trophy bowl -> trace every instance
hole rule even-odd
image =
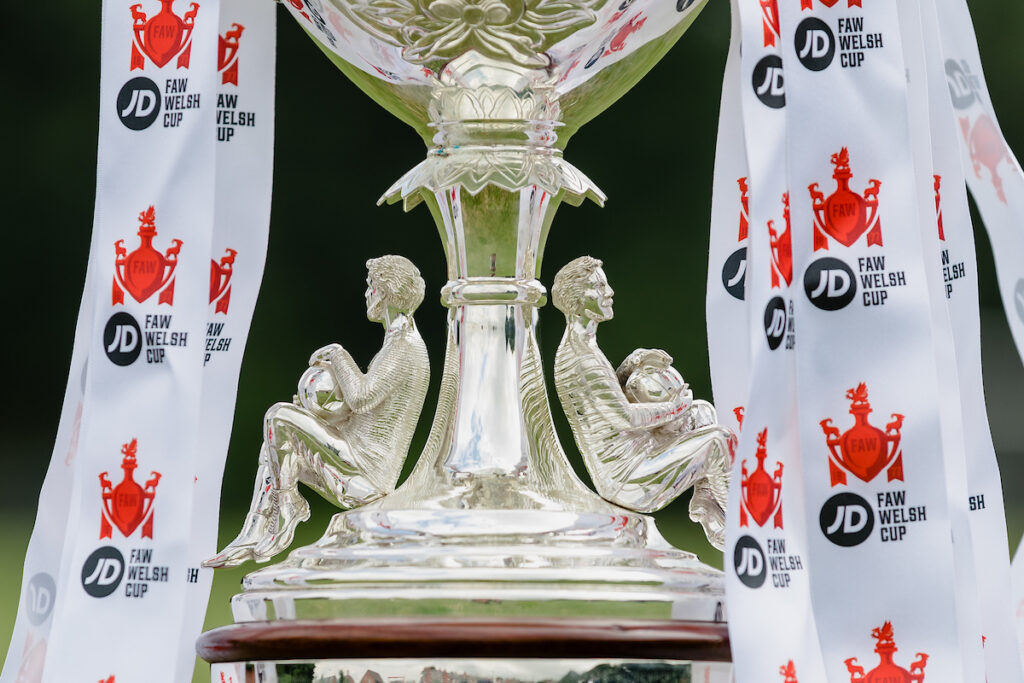
[[[721,548],[733,436],[705,401],[696,400],[665,351],[639,348],[615,369],[596,345],[597,324],[613,317],[613,293],[599,260],[582,256],[561,269],[552,286],[553,303],[566,316],[566,331],[555,359],[555,389],[596,488],[595,494],[576,477],[555,433],[535,327],[548,290],[537,280],[549,229],[558,205],[606,198],[594,183],[562,157],[571,135],[635,85],[689,27],[707,0],[288,0],[282,3],[334,64],[364,92],[419,133],[428,147],[427,158],[387,189],[379,203],[427,204],[445,246],[448,282],[440,293],[449,313],[445,361],[430,434],[408,479],[396,486],[425,399],[430,367],[412,315],[423,298],[423,282],[412,263],[392,255],[368,261],[367,314],[385,327],[385,344],[364,374],[339,344],[314,352],[294,400],[268,410],[253,503],[238,538],[205,564],[215,567],[267,561],[290,546],[296,525],[310,516],[297,484],[304,484],[341,508],[317,543],[293,550],[286,560],[249,574],[231,604],[236,624],[205,633],[198,650],[211,663],[248,662],[249,671],[265,678],[297,663],[310,666],[305,680],[319,680],[361,657],[414,658],[425,669],[468,671],[467,657],[517,658],[535,663],[520,680],[541,680],[554,674],[535,662],[568,656],[577,672],[612,662],[619,668],[656,661],[728,661],[722,574],[664,540],[649,514],[692,488],[690,515]],[[490,675],[513,676],[495,663]]]

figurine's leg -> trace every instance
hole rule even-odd
[[[240,532],[232,542],[227,545],[223,551],[203,562],[203,566],[216,568],[237,566],[249,560],[255,559],[254,548],[260,540],[276,531],[278,516],[275,509],[277,504],[272,463],[275,459],[270,456],[267,444],[264,443],[260,452],[258,472],[254,484],[254,489],[250,507]]]

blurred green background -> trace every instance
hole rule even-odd
[[[377,208],[374,201],[389,184],[424,157],[420,139],[345,80],[282,11],[279,21],[277,139],[271,236],[264,283],[243,365],[222,503],[221,543],[234,536],[251,492],[263,413],[270,404],[290,397],[312,349],[340,340],[364,366],[379,348],[381,329],[366,321],[363,296],[366,258],[398,252],[417,262],[431,291],[438,292],[446,279],[442,249],[428,212],[422,207],[406,215],[397,207]],[[76,2],[43,8],[33,3],[11,3],[3,29],[5,105],[0,108],[7,172],[3,187],[5,213],[1,272],[7,299],[3,345],[8,391],[4,398],[2,451],[5,482],[0,507],[0,657],[4,657],[16,613],[23,558],[60,411],[90,240],[95,178],[100,2]],[[704,307],[710,198],[720,84],[728,40],[728,2],[713,0],[695,26],[630,94],[580,131],[565,154],[609,195],[607,207],[565,207],[558,216],[545,255],[542,280],[549,285],[559,266],[584,253],[602,258],[616,293],[616,319],[602,326],[601,344],[614,363],[639,345],[667,349],[698,396],[710,398]],[[993,433],[1003,473],[1012,548],[1024,529],[1024,495],[1016,488],[1024,468],[1024,374],[1003,319],[988,242],[982,230],[978,236],[986,391]],[[1024,5],[971,1],[991,92],[1011,147],[1024,154],[1024,122],[1020,115]],[[666,537],[721,567],[721,558],[687,519],[685,498],[657,515]],[[417,316],[434,368],[430,397],[436,395],[443,350],[445,314],[436,297],[430,295]],[[206,626],[230,622],[227,602],[247,568],[217,574]],[[564,320],[550,305],[543,313],[539,334],[550,367]],[[300,529],[298,543],[317,539],[333,509],[313,495],[314,519]],[[586,476],[555,398],[554,411],[562,441],[585,481]],[[428,402],[412,453],[418,452],[433,412]],[[330,284],[303,290],[302,280]]]

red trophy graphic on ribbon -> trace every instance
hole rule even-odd
[[[746,460],[742,464],[740,519],[740,527],[748,527],[748,514],[752,517],[759,527],[763,527],[774,515],[774,528],[783,528],[781,490],[783,465],[777,462],[774,474],[769,476],[765,468],[767,427],[757,435],[758,447],[755,455],[758,464],[753,473],[748,474]]]
[[[220,259],[220,263],[211,259],[210,289],[209,302],[213,304],[216,300],[215,313],[227,314],[230,301],[231,288],[230,283],[233,272],[233,264],[238,252],[227,247],[225,256]]]
[[[813,9],[813,0],[801,0],[801,10]],[[841,0],[820,0],[821,4],[828,8],[835,6]],[[862,0],[847,0],[847,7],[862,7]]]
[[[808,188],[811,196],[814,215],[814,250],[828,249],[827,235],[847,247],[851,246],[867,231],[867,245],[883,246],[878,211],[878,193],[882,181],[869,179],[870,185],[861,196],[849,189],[849,182],[852,177],[847,147],[843,147],[839,153],[832,155],[831,161],[835,168],[833,175],[838,187],[827,199],[818,189],[818,183],[812,183]]]
[[[789,660],[786,665],[781,666],[778,673],[784,678],[783,683],[799,683],[796,674],[795,665],[793,661]]]
[[[613,52],[622,51],[626,46],[626,42],[630,35],[639,30],[646,23],[646,18],[639,14],[631,18],[628,23],[622,26],[610,42],[608,50],[605,54],[605,57]]]
[[[857,665],[857,657],[852,657],[844,661],[851,676],[851,683],[923,683],[925,677],[924,670],[930,655],[923,653],[917,653],[917,659],[910,665],[909,670],[894,664],[893,655],[898,649],[894,643],[892,622],[886,621],[883,626],[872,630],[872,635],[877,641],[874,651],[879,656],[880,662],[874,669],[866,673],[863,667]]]
[[[233,23],[231,30],[227,31],[223,36],[219,36],[218,45],[218,69],[222,77],[222,84],[231,84],[238,85],[238,58],[239,42],[245,27],[237,23]]]
[[[937,223],[939,240],[945,241],[941,203],[941,196],[940,192],[941,182],[941,175],[933,175]]]
[[[748,191],[749,189],[747,177],[742,177],[737,180],[741,195],[740,196],[741,207],[740,211],[738,236],[737,241],[740,242],[747,239],[749,227],[749,204]]]
[[[141,10],[142,5],[138,3],[131,6],[134,35],[131,60],[131,70],[146,68],[143,54],[152,61],[160,69],[177,56],[177,68],[188,68],[190,62],[191,38],[200,4],[194,2],[190,3],[190,7],[183,17],[176,15],[172,8],[174,0],[161,0],[162,7],[159,13],[150,18]]]
[[[174,283],[173,277],[182,240],[172,239],[172,244],[163,255],[153,247],[152,243],[157,234],[155,226],[155,208],[151,206],[139,215],[140,225],[138,235],[140,239],[140,246],[129,254],[124,245],[124,240],[118,240],[115,244],[116,255],[112,299],[113,304],[120,304],[124,302],[124,291],[128,292],[137,302],[142,303],[155,293],[160,292],[158,303],[173,305]]]
[[[774,46],[776,36],[780,35],[777,0],[760,0],[760,5],[762,10],[763,28],[763,41],[764,47]]]
[[[117,527],[125,537],[129,537],[139,525],[143,525],[141,534],[143,538],[153,538],[153,521],[152,508],[156,488],[162,475],[157,472],[151,472],[151,478],[141,487],[134,479],[133,474],[137,466],[136,453],[138,440],[133,438],[131,442],[122,446],[123,460],[121,466],[124,474],[121,482],[113,487],[107,476],[107,472],[100,473],[99,478],[102,489],[103,511],[101,515],[101,525],[100,538],[112,538],[112,525]]]
[[[786,227],[782,235],[778,235],[774,227],[774,220],[769,220],[767,224],[769,233],[772,259],[771,280],[771,287],[776,288],[780,286],[780,278],[785,281],[787,287],[791,284],[793,272],[791,235],[790,226],[790,212],[789,193],[785,192],[782,197],[784,206],[784,218]]]
[[[1012,159],[995,124],[988,115],[982,115],[977,119],[972,127],[968,117],[960,118],[961,131],[967,144],[975,174],[978,178],[982,178],[981,166],[988,168],[990,178],[1000,201],[1005,204],[1007,201],[1003,187],[1003,183],[998,171],[999,164],[1004,160],[1012,165]]]
[[[846,397],[851,400],[850,414],[855,418],[855,425],[841,435],[830,418],[820,421],[830,451],[829,464],[831,486],[846,483],[846,471],[866,482],[873,480],[883,469],[887,469],[888,481],[903,480],[902,452],[900,448],[901,436],[900,432],[904,416],[897,413],[892,414],[892,421],[887,424],[884,431],[869,424],[868,416],[872,411],[868,398],[868,392],[865,384],[861,383],[855,388],[847,391]]]

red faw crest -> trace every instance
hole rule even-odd
[[[769,475],[765,469],[767,427],[757,435],[758,447],[755,455],[758,464],[753,473],[748,474],[746,460],[741,465],[741,486],[740,527],[748,526],[748,514],[752,517],[759,527],[763,527],[774,515],[774,528],[783,528],[781,492],[783,465],[777,462],[773,475]]]
[[[941,175],[933,175],[937,223],[939,240],[945,241],[941,203],[940,186],[941,188]]]
[[[847,391],[846,396],[851,402],[850,412],[855,418],[855,425],[841,434],[829,418],[822,420],[820,424],[830,451],[829,462],[831,485],[846,484],[846,471],[866,482],[872,481],[883,469],[887,469],[888,481],[898,480],[903,481],[902,453],[900,448],[902,423],[904,418],[903,414],[893,413],[884,431],[869,424],[868,415],[872,412],[865,383],[861,383],[855,388]]]
[[[783,683],[799,683],[796,674],[795,665],[793,661],[789,660],[786,665],[781,666],[778,673],[784,678]]]
[[[156,488],[162,475],[157,472],[151,472],[151,478],[142,486],[134,481],[133,474],[137,466],[136,456],[137,440],[133,439],[122,447],[124,457],[122,462],[123,480],[113,487],[105,472],[100,474],[99,479],[102,489],[103,511],[101,515],[101,525],[100,538],[112,538],[112,525],[117,527],[125,537],[129,537],[139,525],[143,524],[141,536],[145,538],[153,538],[153,521],[152,508]]]
[[[898,651],[893,638],[893,630],[891,622],[886,621],[881,627],[872,630],[872,635],[876,640],[876,645],[874,651],[879,656],[880,662],[874,669],[866,673],[863,667],[857,665],[857,657],[852,657],[844,661],[851,676],[851,683],[923,683],[925,676],[924,670],[930,655],[923,653],[917,653],[917,659],[910,665],[909,670],[896,665],[893,660],[894,653]]]
[[[998,172],[998,166],[1004,159],[1012,166],[1013,162],[1002,137],[994,122],[986,115],[982,115],[977,119],[972,127],[968,117],[960,118],[961,131],[968,148],[976,177],[982,178],[981,166],[988,168],[990,178],[999,199],[1003,204],[1007,203],[1002,180]]]
[[[790,208],[789,193],[785,192],[782,197],[784,206],[784,218],[786,227],[782,235],[778,235],[774,227],[774,220],[769,220],[767,224],[769,233],[772,259],[771,280],[771,288],[780,287],[780,278],[785,281],[787,287],[791,285],[793,272],[791,235],[790,226]]]
[[[211,268],[209,302],[213,304],[216,300],[215,313],[227,314],[230,301],[231,288],[230,283],[233,272],[233,264],[238,251],[227,248],[225,256],[221,257],[219,265],[216,260],[211,259]]]
[[[883,245],[878,213],[878,194],[881,182],[870,178],[870,184],[862,196],[849,189],[849,182],[852,177],[847,147],[843,147],[839,153],[832,155],[831,161],[835,168],[833,176],[837,184],[836,190],[826,199],[818,189],[818,183],[812,183],[808,188],[811,196],[814,215],[814,250],[828,249],[827,235],[849,248],[867,231],[867,245]]]
[[[759,0],[762,11],[763,29],[763,41],[764,47],[774,46],[776,37],[780,35],[777,0]]]
[[[222,77],[222,84],[231,84],[238,85],[238,58],[239,42],[245,27],[237,23],[233,23],[231,29],[218,39],[218,69]]]
[[[801,10],[813,9],[813,0],[801,0]],[[838,4],[839,0],[820,0],[821,4],[828,8],[831,8],[837,4]],[[847,0],[847,7],[862,7],[862,0]]]
[[[740,201],[741,205],[740,209],[738,234],[737,241],[742,242],[748,238],[749,226],[749,214],[748,181],[747,177],[741,177],[737,181],[740,191]]]
[[[140,246],[130,253],[125,249],[124,240],[119,240],[114,244],[116,256],[112,298],[112,304],[124,304],[124,290],[128,292],[137,302],[143,303],[159,290],[158,303],[173,305],[174,285],[174,274],[180,249],[183,244],[181,240],[173,239],[170,246],[163,255],[151,245],[157,234],[155,226],[155,208],[151,206],[139,215],[140,225],[138,235],[140,239]]]
[[[146,68],[144,55],[149,58],[157,68],[162,68],[177,56],[177,68],[188,68],[190,63],[191,39],[199,7],[199,3],[191,2],[188,10],[182,18],[176,15],[172,8],[174,0],[160,0],[162,6],[159,13],[150,18],[141,10],[142,6],[139,2],[129,7],[132,14],[134,35],[131,58],[131,70]]]

